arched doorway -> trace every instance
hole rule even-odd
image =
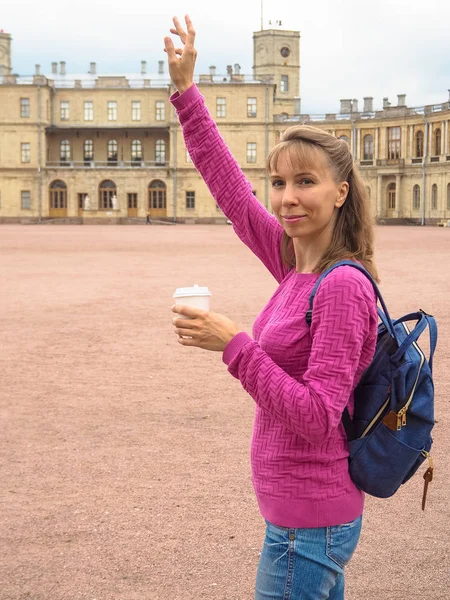
[[[387,187],[387,217],[394,217],[397,209],[396,202],[396,183],[390,183]]]
[[[152,218],[159,217],[163,217],[167,216],[167,192],[166,185],[163,181],[159,180],[153,180],[149,185],[148,206],[150,210]]]
[[[117,197],[117,190],[116,185],[113,181],[109,180],[105,180],[100,183],[99,190],[99,210],[112,210],[113,206],[112,201],[112,197],[115,196]]]
[[[49,191],[49,217],[57,218],[66,217],[67,215],[67,187],[65,183],[61,180],[55,180],[50,184]]]

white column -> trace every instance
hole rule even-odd
[[[432,156],[434,156],[433,139],[433,128],[434,124],[433,123],[429,123],[429,133],[427,155],[431,157]]]
[[[444,149],[443,154],[447,155],[448,153],[449,155],[449,143],[448,145],[449,139],[449,122],[447,119],[444,123]]]
[[[375,131],[375,140],[374,157],[376,161],[379,157],[379,128],[376,128]]]
[[[398,217],[402,217],[403,215],[403,201],[402,197],[401,180],[401,175],[397,173],[396,178],[396,216]]]
[[[377,193],[376,204],[377,208],[376,211],[376,215],[379,219],[380,218],[384,217],[384,214],[382,214],[383,201],[382,200],[382,176],[378,174],[377,183]]]
[[[414,157],[414,125],[410,125],[410,157]]]
[[[357,154],[356,158],[359,159],[361,159],[361,129],[357,129]]]

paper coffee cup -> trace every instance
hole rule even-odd
[[[173,296],[176,304],[197,308],[203,310],[210,311],[211,293],[208,287],[203,287],[196,284],[193,287],[177,288]],[[183,314],[178,316],[183,317]]]

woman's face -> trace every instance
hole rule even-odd
[[[270,199],[273,211],[289,237],[294,238],[315,239],[329,234],[330,242],[338,208],[344,203],[348,193],[348,182],[336,183],[334,171],[329,165],[326,154],[320,148],[313,148],[311,152],[311,158],[306,165],[300,164],[293,150],[286,149],[281,152],[276,163],[270,173],[271,187]]]

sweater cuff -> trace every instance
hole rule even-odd
[[[228,366],[230,363],[247,343],[253,341],[251,337],[245,332],[240,332],[227,344],[223,352],[222,359],[224,363]]]
[[[177,91],[170,97],[170,101],[178,112],[183,109],[183,108],[201,95],[195,83],[186,90],[181,94]]]

